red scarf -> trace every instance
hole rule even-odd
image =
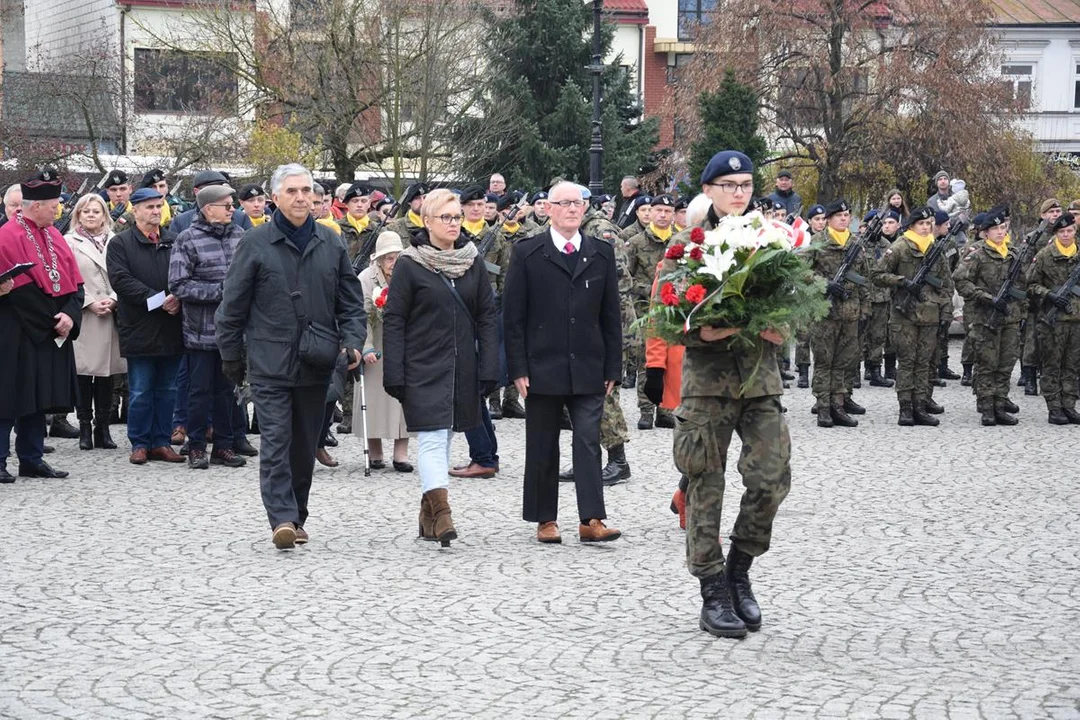
[[[59,232],[52,225],[41,228],[20,212],[0,228],[0,272],[4,272],[16,264],[31,262],[36,266],[14,279],[14,288],[18,288],[33,282],[46,295],[57,297],[74,293],[83,282],[74,254]],[[24,221],[37,241],[46,264],[53,263],[46,238],[50,239],[56,256],[56,267],[60,274],[59,292],[54,292],[52,282],[25,230],[18,220]]]

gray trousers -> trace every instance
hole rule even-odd
[[[272,529],[285,522],[291,522],[303,527],[308,515],[307,507],[315,459],[315,453],[322,427],[326,401],[327,385],[288,387],[252,384],[251,395],[260,424],[261,436],[259,475],[262,499]]]

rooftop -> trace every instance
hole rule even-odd
[[[995,24],[1008,26],[1021,25],[1068,24],[1080,24],[1080,0],[987,0],[992,8],[997,19]]]

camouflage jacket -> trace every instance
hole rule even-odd
[[[875,243],[867,243],[865,249],[867,261],[871,268],[871,272],[884,256],[896,239],[881,235]],[[869,290],[869,298],[871,303],[885,303],[890,302],[892,293],[889,287],[871,283]]]
[[[530,227],[523,223],[517,226],[513,232],[508,231],[505,224],[500,226],[491,249],[485,256],[486,261],[498,266],[500,270],[499,275],[494,277],[496,294],[501,297],[510,260],[512,246],[517,242],[531,236]]]
[[[620,231],[620,236],[624,241],[628,241],[636,235],[645,231],[645,227],[639,220],[635,220],[633,223]]]
[[[648,302],[651,295],[653,283],[657,266],[663,257],[668,247],[668,241],[663,241],[655,235],[651,227],[631,237],[627,250],[628,266],[632,284],[631,291],[636,302]]]
[[[846,278],[841,282],[850,295],[846,299],[833,297],[831,309],[827,320],[856,321],[870,314],[870,271],[864,248],[851,266],[851,270],[867,279],[864,285],[859,285]],[[804,255],[805,260],[813,272],[828,281],[833,280],[845,257],[846,249],[833,240],[826,230],[814,237],[814,241]],[[856,237],[853,233],[847,242],[856,242]]]
[[[1046,300],[1048,295],[1055,292],[1065,283],[1080,261],[1080,252],[1075,253],[1072,257],[1065,257],[1052,242],[1050,245],[1039,250],[1027,274],[1028,294],[1045,306],[1040,310],[1048,310],[1051,306]],[[1057,322],[1080,322],[1080,298],[1071,293],[1069,310],[1057,312]]]
[[[873,271],[874,285],[888,291],[903,284],[903,280],[913,278],[923,263],[925,254],[919,251],[913,242],[901,236],[885,252]],[[929,274],[941,282],[941,288],[936,288],[928,282],[921,290],[921,299],[914,301],[912,312],[906,315],[901,314],[895,308],[891,309],[892,318],[919,325],[935,325],[939,324],[940,306],[945,299],[951,304],[954,285],[949,271],[947,259],[943,254],[931,270]]]
[[[783,387],[778,365],[779,347],[760,338],[754,338],[750,348],[729,339],[713,342],[701,341],[699,330],[695,329],[685,336],[685,353],[683,362],[681,398],[697,397],[752,398],[783,395]],[[706,230],[714,229],[719,219],[711,209],[699,226]],[[672,237],[671,243],[689,243],[691,227]],[[665,259],[659,271],[662,275],[675,269],[675,261]],[[740,390],[745,383],[750,383],[741,394]],[[657,283],[657,296],[661,283]],[[654,296],[654,302],[659,302],[659,298]]]
[[[580,230],[582,234],[603,240],[612,245],[615,251],[616,267],[623,325],[624,340],[633,338],[629,327],[636,319],[636,315],[631,294],[632,280],[629,270],[627,252],[624,244],[619,236],[619,229],[600,212],[593,210],[586,214]]]
[[[991,302],[1003,283],[1013,262],[1017,256],[1017,251],[1007,245],[1007,254],[1004,258],[984,240],[969,246],[953,274],[956,290],[965,300],[965,315],[969,316],[972,323],[985,325],[993,310]],[[1027,302],[1016,298],[1008,298],[1008,315],[1002,319],[1002,324],[1019,324],[1028,310]],[[1014,289],[1024,291],[1027,280],[1021,272],[1014,284]]]
[[[402,216],[389,221],[385,226],[385,228],[398,234],[402,239],[402,245],[407,248],[410,244],[410,239],[413,233],[419,231],[422,227],[413,224],[411,220],[406,216]]]
[[[350,261],[354,261],[357,255],[371,236],[373,231],[373,220],[369,219],[366,229],[362,232],[358,232],[349,222],[346,216],[336,222],[341,230],[341,239],[346,245]],[[374,252],[374,245],[370,251]]]

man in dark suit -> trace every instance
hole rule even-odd
[[[537,539],[545,543],[561,543],[557,521],[558,500],[559,420],[565,406],[573,423],[573,463],[580,521],[579,536],[582,542],[617,540],[621,533],[604,525],[605,513],[601,475],[599,432],[604,397],[621,378],[621,319],[614,250],[610,244],[579,233],[586,206],[581,186],[564,181],[552,187],[546,202],[552,223],[548,230],[514,244],[503,297],[505,343],[509,373],[526,405],[526,450],[523,519],[538,523]]]

